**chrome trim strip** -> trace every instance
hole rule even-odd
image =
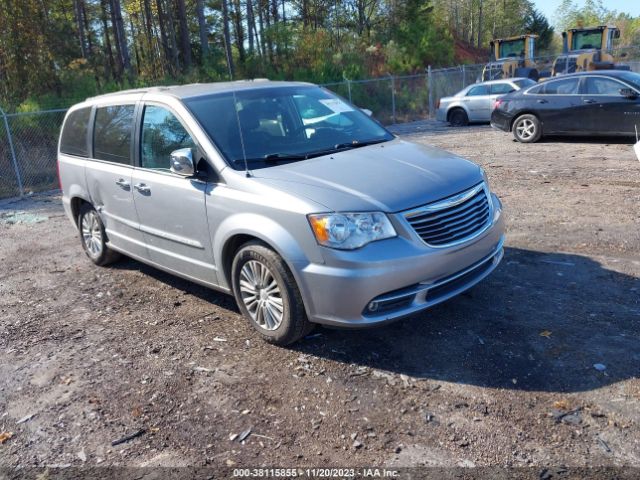
[[[200,249],[204,249],[204,246],[200,242],[157,229],[151,227],[140,225],[140,230],[145,233],[174,242],[183,244],[192,247]]]
[[[405,218],[409,219],[411,217],[426,213],[445,209],[462,203],[471,198],[484,188],[484,182],[482,182],[469,190],[437,202],[426,205],[404,213]]]
[[[433,283],[420,282],[415,288],[410,291],[396,294],[383,295],[370,300],[373,301],[383,303],[393,301],[423,293],[427,294],[429,290],[446,284],[455,280],[469,273],[480,266],[492,260],[495,264],[496,259],[501,259],[501,253],[503,250],[505,239],[503,235],[499,242],[490,254],[463,270],[458,272],[455,274]]]
[[[198,241],[187,238],[142,225],[115,215],[105,210],[101,206],[97,208],[98,212],[112,219],[139,231],[181,244],[200,249],[204,249],[204,246]]]
[[[409,226],[422,243],[432,248],[437,249],[447,248],[463,244],[481,235],[489,229],[493,223],[495,209],[491,193],[486,183],[483,181],[471,189],[440,201],[411,210],[403,214]],[[432,213],[435,211],[458,205],[471,198],[481,190],[485,190],[484,191],[489,209],[489,216],[484,226],[471,235],[449,243],[437,245],[431,244],[424,240],[417,231],[415,226],[411,224],[410,217],[414,217],[422,213]],[[438,209],[433,207],[439,206]]]

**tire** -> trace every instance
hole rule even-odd
[[[516,140],[522,143],[533,143],[538,141],[542,135],[542,127],[538,118],[532,114],[525,114],[516,118],[512,127],[513,134]]]
[[[469,122],[467,114],[462,108],[456,108],[449,113],[449,122],[451,126],[458,127],[467,126]]]
[[[308,321],[300,292],[293,276],[280,256],[261,242],[251,241],[242,246],[235,255],[231,269],[233,292],[239,308],[252,326],[265,341],[282,346],[289,345],[299,340],[312,331],[315,325]]]
[[[90,204],[84,203],[81,207],[78,216],[78,228],[80,235],[81,244],[86,254],[92,262],[99,266],[104,266],[114,262],[120,258],[120,254],[107,246],[107,237],[105,231],[104,226],[98,213]]]

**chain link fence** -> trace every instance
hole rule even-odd
[[[56,161],[57,145],[60,127],[67,109],[60,109],[39,112],[17,113],[7,114],[0,110],[0,174],[0,198],[22,196],[58,188]]]
[[[373,79],[353,80],[324,84],[326,88],[340,95],[359,107],[369,109],[380,122],[386,125],[429,118],[433,118],[440,98],[452,95],[469,85],[481,80],[485,64],[474,64],[438,69],[427,68],[424,73],[402,76],[387,76]],[[0,188],[0,199],[23,196],[58,188],[56,165],[57,145],[60,127],[67,109],[62,109],[23,113],[6,113],[0,109]],[[613,52],[616,62],[627,65],[631,71],[640,72],[640,46],[629,49],[619,49]],[[537,57],[534,61],[539,71],[549,70],[556,56]]]

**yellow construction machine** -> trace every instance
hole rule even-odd
[[[602,25],[593,27],[570,29],[562,33],[563,41],[563,53],[554,60],[550,75],[554,76],[584,71],[611,69],[625,70],[630,68],[625,65],[615,63],[612,54],[614,40],[620,38],[620,31],[617,27],[610,25]]]
[[[539,74],[534,62],[535,48],[535,40],[539,37],[534,34],[525,34],[523,35],[500,39],[495,39],[490,42],[491,52],[491,61],[483,68],[482,77],[483,81],[505,78],[523,77],[538,80]]]

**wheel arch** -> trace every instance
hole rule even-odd
[[[231,273],[231,267],[235,254],[241,246],[250,241],[256,240],[275,251],[285,262],[300,287],[300,281],[294,264],[308,264],[309,260],[296,240],[286,228],[269,218],[254,214],[239,214],[228,218],[220,225],[213,240],[213,248],[216,265],[219,265],[218,280],[221,285],[232,290]],[[251,224],[251,228],[246,227]]]
[[[452,113],[457,110],[459,110],[463,111],[466,115],[469,121],[470,117],[469,113],[465,107],[463,105],[459,104],[453,104],[447,111],[447,116],[446,118],[447,122],[450,122]]]
[[[532,115],[536,117],[540,123],[540,124],[542,128],[542,120],[541,120],[539,115],[534,111],[528,110],[523,110],[514,115],[510,122],[509,129],[510,133],[511,132],[513,131],[513,127],[517,119],[524,115],[528,115],[526,114]]]
[[[69,207],[74,224],[78,227],[78,217],[81,208],[83,204],[87,204],[91,205],[91,202],[85,198],[81,196],[72,196],[70,199]]]

